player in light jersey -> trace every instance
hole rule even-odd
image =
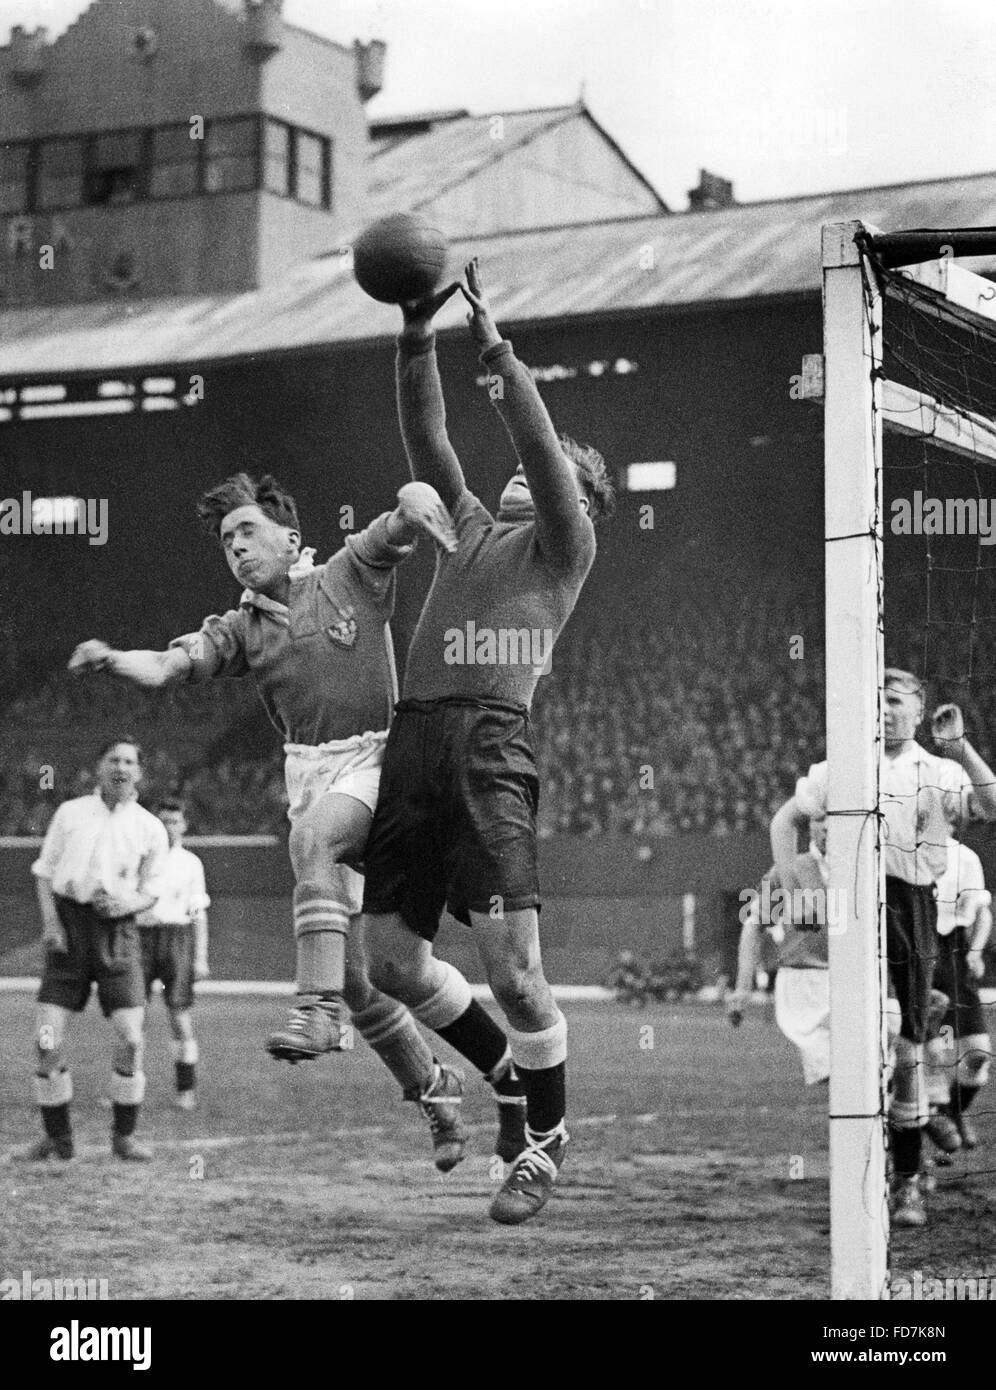
[[[184,804],[179,799],[167,799],[156,812],[167,833],[170,847],[159,880],[159,896],[154,904],[135,918],[139,929],[147,1001],[156,979],[162,982],[171,1035],[175,1077],[175,1106],[188,1111],[196,1108],[196,1068],[199,1053],[191,1013],[194,997],[193,982],[208,977],[208,928],[207,909],[210,905],[201,859],[182,845],[187,826]]]
[[[773,866],[765,876],[760,893],[752,894],[740,912],[742,925],[735,990],[727,1000],[727,1012],[734,1026],[738,1025],[751,996],[766,930],[778,945],[778,967],[774,985],[775,1017],[780,1030],[799,1052],[807,1086],[828,1080],[830,1071],[829,991],[826,897],[827,872],[825,859],[826,823],[821,819],[810,823],[811,842],[807,852],[796,855],[784,871]]]
[[[100,1006],[114,1029],[110,1097],[113,1113],[112,1154],[126,1161],[147,1161],[153,1153],[133,1137],[145,1089],[143,1062],[144,989],[136,913],[152,905],[159,893],[159,876],[168,851],[167,834],[158,820],[138,803],[137,789],[142,777],[142,750],[132,736],[112,739],[101,751],[95,792],[61,803],[49,824],[39,856],[32,866],[43,925],[44,965],[39,993],[35,1038],[37,1057],[35,1092],[46,1135],[20,1157],[32,1161],[72,1159],[74,1150],[70,1110],[73,1091],[65,1044],[69,1015],[83,1012],[95,983]]]
[[[432,1131],[436,1166],[446,1172],[462,1158],[467,1135],[460,1118],[460,1077],[437,1062],[407,1009],[371,986],[358,922],[349,923],[361,904],[362,880],[352,865],[362,857],[378,792],[381,763],[397,683],[388,621],[393,610],[396,565],[409,554],[419,532],[430,535],[445,551],[455,543],[452,523],[437,493],[426,483],[409,483],[398,492],[399,505],[345,542],[326,564],[314,566],[312,549],[303,550],[295,500],[269,475],[258,482],[238,473],[204,495],[197,508],[203,524],[219,539],[230,571],[244,587],[238,608],[206,618],[200,630],[175,639],[166,651],[115,651],[99,640],[80,644],[69,665],[74,671],[103,670],[141,686],[156,688],[178,681],[252,676],[269,716],[284,738],[291,827],[289,850],[295,877],[294,906],[299,1004],[286,1028],[267,1040],[270,1052],[294,1061],[341,1048],[341,999],[351,1008],[355,1026],[401,1084],[405,1098],[417,1102]],[[498,1151],[516,1152],[521,1145],[503,1108]]]
[[[513,1225],[534,1216],[549,1199],[568,1139],[565,1123],[567,1024],[544,978],[540,950],[536,831],[538,788],[529,715],[532,694],[595,558],[594,517],[610,510],[612,490],[601,454],[558,438],[532,377],[499,333],[484,299],[475,260],[466,271],[470,329],[490,379],[490,395],[510,435],[521,465],[504,488],[496,517],[469,490],[448,433],[429,310],[409,305],[399,340],[396,373],[401,428],[413,475],[434,484],[453,518],[458,544],[452,554],[437,548],[435,575],[409,650],[404,690],[386,746],[383,787],[366,853],[365,907],[373,981],[405,1002],[486,1076],[495,1076],[506,1046],[505,1035],[448,965],[432,954],[443,905],[472,929],[490,986],[507,1021],[512,1057],[526,1097],[528,1143],[490,1206],[494,1220]]]
[[[918,1180],[922,1153],[922,1129],[928,1118],[923,1059],[928,1026],[936,949],[936,883],[946,869],[949,824],[962,822],[968,815],[970,794],[984,817],[996,819],[996,777],[966,738],[961,710],[950,704],[937,708],[931,720],[932,737],[945,754],[942,758],[925,751],[914,739],[925,712],[922,682],[909,672],[890,667],[883,680],[884,746],[880,777],[880,807],[886,834],[887,947],[889,972],[901,1012],[901,1029],[895,1045],[896,1065],[889,1119],[894,1174],[893,1219],[896,1225],[918,1227],[927,1222]],[[786,868],[795,856],[796,831],[805,821],[827,816],[827,763],[814,764],[772,822],[771,833],[777,866]]]
[[[952,837],[948,841],[948,865],[937,886],[937,928],[939,943],[934,985],[948,995],[950,1004],[938,1034],[927,1042],[927,1084],[932,1113],[926,1129],[941,1151],[950,1154],[963,1147],[975,1148],[979,1138],[967,1111],[981,1087],[988,1082],[992,1047],[978,985],[985,972],[983,952],[992,928],[991,893],[986,889],[982,865],[976,853]]]

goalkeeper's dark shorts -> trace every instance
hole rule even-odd
[[[538,786],[528,710],[523,706],[480,698],[448,697],[432,700],[401,700],[385,746],[378,802],[364,856],[365,886],[363,908],[369,914],[399,913],[414,932],[430,942],[435,938],[444,905],[462,923],[470,925],[470,911],[493,915],[540,906],[536,833]]]
[[[967,966],[968,934],[965,927],[958,925],[949,934],[938,937],[938,955],[934,978],[934,987],[942,991],[949,997],[950,1005],[941,1025],[951,1027],[955,1039],[988,1034],[988,1019],[980,997],[978,981],[973,977]]]
[[[938,949],[936,894],[936,885],[915,885],[891,876],[886,877],[886,943],[889,974],[901,1013],[900,1035],[913,1043],[923,1044],[927,1037],[931,993]]]

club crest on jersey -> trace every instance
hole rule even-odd
[[[338,645],[349,648],[354,647],[358,633],[358,627],[354,616],[350,613],[339,622],[327,628],[328,636]]]

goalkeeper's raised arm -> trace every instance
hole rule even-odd
[[[489,394],[503,421],[519,459],[520,469],[502,494],[501,512],[513,520],[518,509],[531,509],[535,521],[537,546],[549,563],[567,570],[593,553],[592,521],[599,515],[612,512],[612,489],[601,455],[558,436],[530,372],[514,355],[511,343],[499,334],[483,290],[476,257],[466,266],[466,283],[460,287],[471,309],[468,324],[492,383]]]

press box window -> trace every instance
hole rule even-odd
[[[304,204],[317,207],[329,207],[329,142],[324,138],[296,131],[296,179],[295,198]]]
[[[191,125],[185,124],[153,130],[152,135],[151,163],[149,193],[152,198],[167,198],[193,195],[199,191],[199,170],[201,141],[191,138]]]
[[[209,122],[206,133],[205,190],[210,193],[252,190],[258,186],[259,142],[259,124],[255,117]]]
[[[86,181],[86,203],[94,205],[131,203],[140,196],[142,177],[142,154],[143,132],[137,130],[97,135],[93,138]]]
[[[40,161],[37,186],[37,207],[41,210],[81,206],[82,202],[84,173],[83,142],[78,137],[42,141],[40,148]]]
[[[264,128],[264,187],[270,192],[284,196],[291,196],[291,130],[289,126],[272,119],[267,119]]]
[[[29,179],[29,146],[25,144],[0,146],[0,214],[17,214],[28,210]]]

